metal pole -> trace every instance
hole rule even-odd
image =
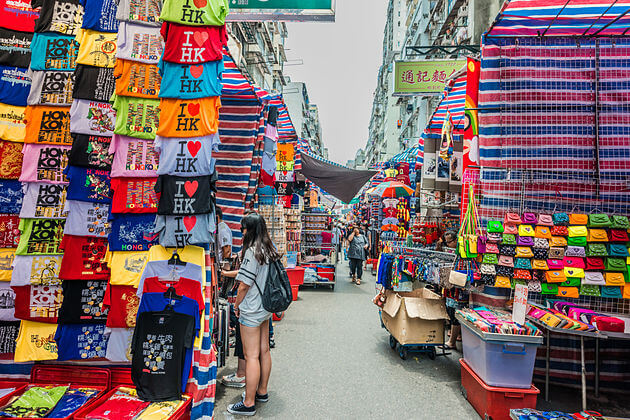
[[[551,334],[548,330],[546,338],[546,358],[545,381],[545,400],[550,402],[549,397],[549,390],[550,368],[550,338]]]
[[[599,376],[600,372],[599,359],[600,343],[599,338],[598,336],[595,340],[595,346],[596,344],[595,353],[595,397],[599,397]]]
[[[587,407],[586,390],[586,378],[585,359],[584,340],[584,336],[580,336],[581,356],[581,371],[582,393],[582,411],[586,411]]]

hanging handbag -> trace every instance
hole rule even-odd
[[[610,244],[609,247],[609,253],[611,257],[627,257],[630,255],[628,251],[628,249],[625,244]]]
[[[517,279],[526,280],[531,280],[532,278],[531,273],[529,270],[521,269],[515,269],[513,278]]]
[[[563,270],[566,277],[576,277],[583,278],[585,277],[585,273],[584,269],[580,268],[568,267],[565,266]]]
[[[568,298],[579,298],[579,289],[576,287],[558,287],[558,291],[557,296]]]
[[[547,262],[548,266],[550,270],[561,270],[565,267],[564,266],[563,260],[557,259],[548,259]]]
[[[509,277],[513,277],[514,269],[511,267],[498,265],[496,268],[497,276]]]
[[[616,229],[623,229],[625,230],[630,229],[630,221],[627,216],[615,215],[613,215],[612,218],[611,224],[611,228]]]
[[[488,243],[489,242],[496,243],[500,243],[502,240],[502,234],[500,233],[494,232],[490,232],[486,235]]]
[[[612,222],[607,214],[588,214],[588,226],[596,228],[606,228],[612,226]]]
[[[565,253],[565,248],[561,247],[551,247],[549,250],[549,258],[557,259],[561,259],[565,256],[566,252]]]
[[[528,280],[527,286],[528,284],[528,290],[531,292],[537,293],[541,293],[542,289],[541,288],[541,282],[538,280],[533,279],[529,281]]]
[[[532,225],[519,225],[518,228],[518,235],[524,237],[534,237],[535,235],[535,231]]]
[[[605,281],[607,286],[625,286],[625,278],[623,274],[624,273],[610,272],[606,272],[604,275]]]
[[[622,229],[611,229],[610,232],[610,242],[626,242],[630,241],[627,231]]]
[[[597,297],[601,296],[600,289],[598,285],[588,284],[582,284],[580,288],[580,295],[586,296]]]
[[[468,273],[462,272],[456,270],[452,270],[450,273],[449,278],[449,283],[454,286],[463,287],[465,286],[468,280]]]
[[[553,219],[554,225],[561,226],[565,226],[569,224],[570,220],[568,214],[566,213],[560,212],[562,213],[556,213],[553,215]]]
[[[527,212],[522,214],[521,220],[523,224],[528,224],[532,225],[538,223],[538,219],[535,213]]]
[[[567,245],[567,241],[565,237],[557,236],[552,236],[550,240],[549,239],[550,247],[566,247]]]
[[[530,247],[517,247],[516,250],[516,255],[514,255],[518,258],[531,258],[533,257],[533,253]]]
[[[539,270],[545,270],[545,271],[549,270],[546,260],[532,260],[531,264],[532,268],[532,269]]]
[[[568,236],[568,227],[566,226],[554,226],[551,228],[551,232],[552,236]]]
[[[573,213],[569,215],[569,223],[572,225],[587,225],[588,223],[588,215],[584,214],[577,214]]]
[[[484,235],[479,235],[477,241],[477,252],[478,254],[482,254],[486,252],[487,244],[487,237]]]
[[[520,217],[517,213],[511,212],[509,212],[505,214],[504,223],[509,223],[517,225],[522,223],[522,221]]]
[[[587,242],[608,242],[608,236],[606,230],[602,229],[598,229],[590,228],[588,230]]]
[[[596,285],[605,285],[606,283],[604,276],[601,272],[597,271],[595,271],[585,272],[585,276],[583,280],[583,284]]]
[[[626,272],[627,270],[627,266],[625,258],[615,258],[607,257],[605,263],[605,270],[608,271],[613,271]]]
[[[502,243],[504,244],[511,245],[515,245],[517,244],[516,240],[516,236],[512,234],[503,234],[502,239]]]
[[[623,288],[622,290],[623,294],[623,299],[630,299],[630,284],[626,284]]]
[[[605,268],[604,259],[600,257],[587,257],[586,260],[586,269],[589,270],[604,270]]]
[[[496,266],[491,264],[481,264],[480,266],[480,270],[481,274],[492,275],[496,275]]]
[[[541,214],[538,216],[538,220],[537,225],[552,227],[554,224],[552,215],[548,214]]]
[[[491,254],[487,253],[483,255],[482,260],[482,264],[498,264],[498,258],[496,254]]]
[[[478,254],[478,248],[477,250],[478,242],[478,236],[476,235],[468,234],[470,235],[465,235],[466,246],[466,250],[467,258],[475,258]]]
[[[500,254],[503,255],[514,257],[516,254],[516,247],[515,245],[511,245],[501,244],[499,247]]]
[[[608,253],[606,245],[601,243],[589,243],[587,247],[587,256],[596,257],[604,257],[608,256]]]
[[[580,278],[572,277],[567,277],[567,280],[559,285],[561,287],[580,287],[581,283],[581,279]]]
[[[588,234],[588,228],[585,226],[569,226],[568,229],[568,236],[571,237],[586,237]]]
[[[565,251],[564,255],[568,257],[579,257],[583,258],[586,257],[586,251],[584,247],[572,246],[568,246]]]
[[[501,255],[499,256],[498,265],[503,266],[510,267],[514,267],[514,262],[513,257],[509,256]]]
[[[486,245],[486,249],[485,253],[499,254],[499,246],[495,243],[487,243]]]
[[[558,284],[541,283],[541,293],[547,295],[556,295],[558,291]],[[549,316],[553,317],[553,315],[552,315],[548,313],[544,316],[550,315]],[[542,320],[544,318],[541,318],[541,322]],[[556,320],[557,318],[554,317]],[[559,324],[559,319],[558,322]]]
[[[602,286],[600,289],[601,293],[601,297],[606,298],[622,298],[623,296],[621,291],[621,287]]]
[[[550,239],[552,235],[551,232],[551,228],[547,226],[543,226],[539,225],[535,227],[535,237],[537,238],[541,238]]]
[[[507,277],[501,276],[497,276],[495,282],[494,287],[507,288],[511,288],[511,283],[509,278]]]
[[[567,244],[571,246],[581,246],[583,247],[587,245],[587,237],[583,237],[582,236],[578,237],[569,237],[567,240]]]
[[[545,277],[546,275],[546,281],[549,283],[561,283],[565,281],[566,281],[566,277],[563,271],[557,270],[551,270],[546,272]]]
[[[486,285],[493,285],[495,282],[495,275],[486,275],[482,274],[480,279],[481,283],[485,284]]]
[[[517,239],[517,245],[520,246],[530,246],[530,247],[534,245],[534,240],[535,238],[528,236],[518,236]]]
[[[548,239],[542,238],[534,238],[534,248],[536,248],[549,249],[550,247]]]
[[[502,233],[504,229],[503,230],[503,225],[501,221],[488,221],[487,224],[487,232],[494,233]]]
[[[568,267],[579,268],[583,269],[586,267],[585,264],[584,259],[579,257],[575,257],[565,256],[563,260],[564,267]]]
[[[532,265],[530,259],[524,258],[517,258],[515,262],[515,263],[514,267],[518,269],[524,269],[528,270],[532,269]]]
[[[536,247],[532,249],[533,253],[533,258],[538,259],[543,259],[545,260],[549,258],[549,251],[548,249],[540,248],[536,248]]]
[[[518,234],[518,225],[513,224],[509,223],[511,224],[505,224],[503,233],[506,234],[514,234],[514,235]]]

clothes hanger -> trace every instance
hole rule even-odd
[[[175,249],[172,256],[168,261],[168,265],[182,266],[186,266],[186,262],[181,260],[181,258],[177,251],[177,249]]]
[[[168,304],[166,306],[164,310],[173,310],[173,307],[174,301],[181,301],[183,298],[183,296],[177,294],[174,287],[172,286],[171,285],[163,295],[168,300]]]

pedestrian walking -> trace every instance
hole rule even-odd
[[[358,226],[354,226],[353,230],[348,237],[348,254],[350,270],[350,274],[352,278],[352,282],[360,285],[363,272],[363,262],[366,258],[367,250],[369,245],[365,235],[361,231]]]

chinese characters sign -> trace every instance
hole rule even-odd
[[[425,94],[438,94],[443,92],[446,80],[456,72],[463,68],[466,64],[466,59],[460,60],[435,60],[413,61],[399,61],[395,62],[394,73],[394,95],[400,95]]]

